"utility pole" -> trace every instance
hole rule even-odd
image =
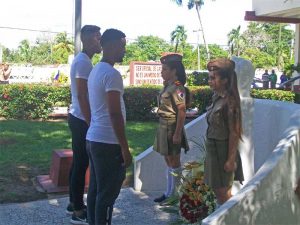
[[[0,63],[2,63],[3,51],[1,44],[0,45]]]
[[[196,30],[193,30],[193,32],[197,32],[197,58],[198,72],[200,71],[200,48],[199,44],[200,46],[199,39],[199,32],[202,30],[200,29]]]
[[[74,43],[74,47],[75,51],[74,56],[75,56],[81,51],[81,47],[80,32],[81,28],[82,10],[82,0],[75,0],[75,8],[74,25]]]

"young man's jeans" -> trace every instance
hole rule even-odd
[[[79,210],[83,209],[84,205],[83,199],[85,184],[85,179],[86,171],[88,167],[89,161],[86,149],[86,135],[88,128],[88,126],[86,122],[76,117],[69,113],[68,123],[72,134],[72,143],[73,159],[71,167],[69,174],[69,188],[70,202],[74,204],[74,210]]]
[[[112,216],[113,206],[120,192],[121,187],[124,179],[125,179],[126,170],[124,166],[122,165],[123,161],[120,145],[114,144],[110,144],[88,141],[87,142],[87,151],[89,155],[90,161],[90,180],[87,200],[88,214],[88,220],[90,225],[110,225]]]

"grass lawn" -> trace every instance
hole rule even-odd
[[[50,121],[44,122],[34,121],[2,120],[0,123],[0,203],[9,202],[16,202],[29,201],[47,197],[46,194],[40,193],[36,191],[32,181],[37,175],[49,174],[52,152],[55,149],[71,148],[70,132],[66,121]],[[131,152],[135,156],[146,149],[153,144],[154,137],[157,125],[157,122],[127,122],[126,132]],[[133,169],[133,165],[128,170],[127,175],[131,177]]]

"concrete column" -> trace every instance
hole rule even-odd
[[[2,47],[0,44],[0,63],[2,63],[3,52]]]
[[[74,21],[75,19],[74,26],[75,26],[74,33],[74,47],[75,51],[74,55],[76,56],[81,49],[81,45],[80,34],[81,27],[82,11],[82,0],[75,0],[75,16]]]

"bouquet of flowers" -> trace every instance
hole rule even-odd
[[[183,167],[181,178],[181,183],[178,188],[178,195],[170,199],[169,202],[170,203],[168,207],[163,209],[168,212],[177,212],[181,218],[174,224],[184,224],[191,224],[198,223],[210,214],[216,209],[216,197],[214,193],[210,187],[204,183],[203,163],[195,162],[187,162]],[[173,209],[169,208],[173,204]],[[173,174],[174,176],[178,176],[178,174]]]
[[[191,173],[184,177],[183,175],[183,181],[179,188],[179,214],[181,218],[184,222],[193,224],[200,221],[205,218],[215,210],[216,206],[216,198],[214,193],[210,187],[204,183],[204,175],[202,170],[201,172],[202,165],[199,163],[193,162],[185,165],[185,170],[190,169]]]

